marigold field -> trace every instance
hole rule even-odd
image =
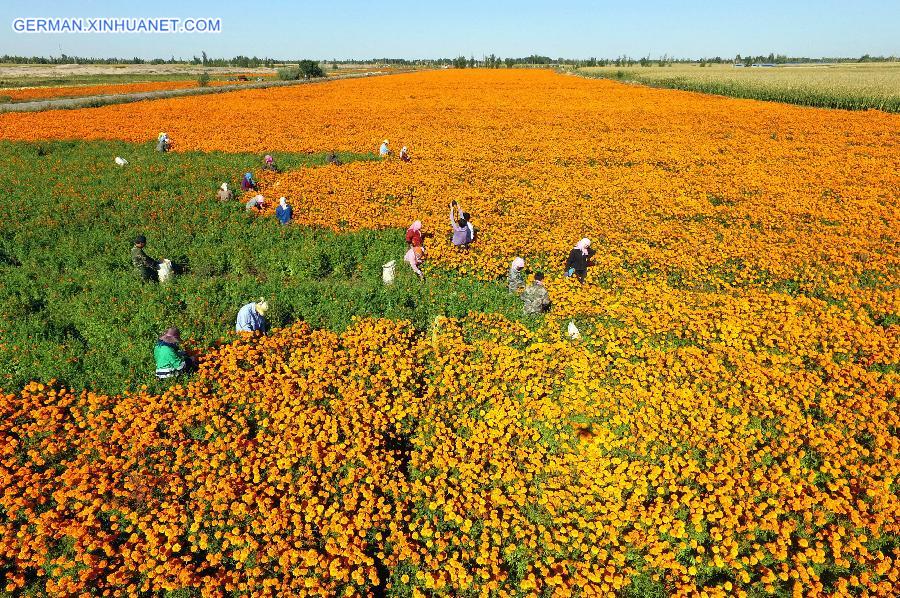
[[[257,174],[266,198],[288,197],[298,223],[349,235],[370,229],[401,229],[419,217],[429,233],[425,285],[462,276],[500,286],[511,258],[525,256],[530,271],[546,270],[553,309],[545,318],[515,320],[491,312],[434,320],[426,327],[384,318],[355,318],[340,332],[296,322],[265,337],[243,338],[203,350],[199,373],[156,394],[142,389],[109,396],[42,379],[1,397],[0,418],[0,580],[9,594],[213,596],[391,595],[396,596],[895,596],[900,577],[900,114],[824,110],[639,87],[537,71],[428,72],[65,111],[0,115],[0,137],[10,140],[75,139],[149,143],[164,129],[182,152],[371,152],[387,137],[395,151],[407,144],[414,161],[382,160]],[[470,252],[456,252],[448,242],[448,202],[457,199],[479,231]],[[598,252],[583,284],[561,277],[563,260],[574,243],[587,235]],[[565,338],[567,322],[577,323],[582,339]]]

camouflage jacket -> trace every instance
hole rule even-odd
[[[522,295],[524,303],[524,312],[531,315],[540,314],[549,306],[550,302],[548,291],[542,284],[533,283],[527,287]]]
[[[133,246],[131,250],[131,256],[133,265],[136,270],[141,273],[148,269],[151,270],[156,270],[158,265],[156,261],[146,255],[142,247]]]

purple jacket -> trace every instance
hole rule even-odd
[[[457,246],[466,245],[469,241],[469,231],[467,227],[460,227],[458,224],[454,223],[452,225],[453,230],[452,243]]]

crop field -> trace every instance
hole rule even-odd
[[[78,97],[102,95],[114,95],[141,92],[199,87],[197,81],[164,81],[133,83],[117,83],[102,85],[63,86],[0,88],[0,103],[7,102],[16,102],[71,97]],[[210,80],[208,85],[213,86],[239,84],[243,81],[227,80]],[[269,78],[262,75],[253,75],[249,80],[254,80],[258,77]]]
[[[900,62],[883,63],[844,63],[824,65],[810,64],[769,67],[737,67],[714,64],[701,67],[697,64],[677,64],[672,66],[590,67],[578,69],[579,73],[588,76],[628,81],[662,87],[737,97],[841,109],[876,109],[900,113]]]
[[[900,575],[900,115],[879,111],[838,111],[691,93],[529,70],[432,71],[64,111],[0,114],[0,276],[0,564],[0,592],[18,595],[273,596],[894,596]],[[200,361],[199,372],[174,382],[154,381],[151,349],[159,333],[177,325]],[[253,169],[266,199],[288,198],[295,221],[282,228],[270,212],[246,213],[243,197],[220,204],[214,190]],[[553,308],[544,316],[525,316],[521,300],[506,291],[505,271],[516,255],[525,258],[529,275],[544,270]],[[405,253],[403,230],[416,218],[429,234],[423,283],[402,263],[395,285],[382,285],[380,265]],[[168,285],[143,284],[131,275],[130,239],[144,231],[149,254],[173,258],[180,272]],[[274,331],[265,337],[233,334],[236,309],[259,295],[269,299]],[[449,244],[448,204],[455,199],[471,214],[477,236],[468,252]],[[563,261],[582,236],[598,251],[583,283],[563,276]],[[372,155],[383,138],[410,149],[412,163]],[[151,147],[159,130],[168,132],[178,151],[158,155]],[[275,155],[280,174],[258,169],[266,153]],[[339,151],[344,165],[325,165],[325,152]],[[582,338],[565,336],[571,321]]]

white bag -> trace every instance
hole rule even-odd
[[[117,156],[114,161],[117,165],[121,167],[127,165],[128,161],[121,157]]]
[[[568,324],[567,330],[568,338],[575,340],[582,338],[580,332],[574,322],[570,320]]]
[[[160,283],[165,283],[172,277],[173,273],[172,262],[168,259],[163,259],[158,268],[158,277]]]
[[[382,276],[384,283],[390,285],[394,283],[395,277],[395,271],[396,261],[392,259],[391,261],[383,265],[383,271]]]

